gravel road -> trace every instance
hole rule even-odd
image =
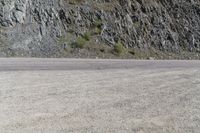
[[[146,61],[124,60],[103,60],[81,59],[0,59],[0,133],[199,133],[200,129],[200,61]]]

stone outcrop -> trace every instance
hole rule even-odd
[[[199,0],[111,0],[32,0],[0,0],[0,56],[28,56],[55,57],[64,56],[67,48],[75,42],[79,36],[84,36],[87,32],[95,43],[96,44],[101,45],[103,44],[112,47],[120,41],[128,49],[139,49],[143,51],[157,50],[163,52],[177,53],[178,54],[183,51],[198,53],[200,52],[200,4]]]

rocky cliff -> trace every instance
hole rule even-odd
[[[136,57],[143,58],[151,57],[160,58],[194,58],[199,59],[200,47],[200,0],[0,0],[0,56],[26,56],[49,57],[115,57],[119,53],[128,58]]]

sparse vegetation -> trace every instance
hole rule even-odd
[[[99,19],[95,21],[94,24],[95,27],[100,28],[102,27],[103,23],[101,19]]]
[[[87,41],[90,41],[91,37],[91,36],[90,32],[87,32],[83,34],[83,38]]]
[[[101,34],[102,30],[103,23],[101,19],[98,19],[93,22],[92,30],[92,34],[97,35]]]
[[[72,36],[71,34],[67,34],[67,35],[59,37],[57,40],[59,44],[62,44],[66,42],[69,42]]]
[[[92,2],[91,0],[91,4],[94,9],[99,10],[109,11],[113,11],[115,8],[116,7],[118,6],[119,2],[118,0],[113,0],[110,2],[98,2],[93,0]]]
[[[135,22],[133,23],[133,27],[138,28],[140,27],[140,22],[136,21],[138,22]]]
[[[102,30],[101,28],[95,27],[94,32],[94,34],[98,35],[101,34]]]
[[[82,37],[78,37],[76,41],[73,43],[72,42],[72,47],[75,48],[82,48],[80,49],[84,48],[87,42],[87,40],[86,39]]]
[[[85,1],[83,0],[69,0],[69,4],[77,4]],[[68,0],[64,0],[66,1]]]
[[[122,45],[121,41],[117,41],[119,42],[114,46],[114,51],[117,55],[121,55],[125,53],[125,48],[123,44]]]

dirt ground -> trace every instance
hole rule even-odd
[[[59,60],[53,59],[49,60],[37,59],[32,60],[24,59],[11,59],[8,61],[5,59],[0,59],[0,133],[92,133],[198,133],[200,130],[200,61],[147,61],[115,60],[65,60],[63,59]]]

